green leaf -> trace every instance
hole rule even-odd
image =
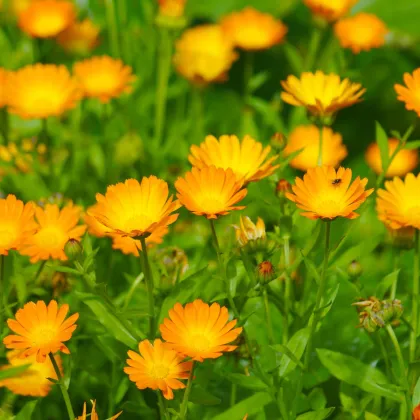
[[[308,397],[310,406],[311,406],[312,410],[318,410],[325,409],[326,403],[327,405],[327,400],[323,390],[322,388],[315,388],[309,393]]]
[[[249,82],[249,88],[252,93],[256,91],[258,89],[268,80],[270,76],[270,72],[266,71],[263,71],[253,76]]]
[[[295,151],[290,154],[285,158],[283,158],[280,164],[280,168],[284,168],[288,166],[291,161],[301,153],[304,149],[305,148],[302,148]]]
[[[412,399],[412,403],[413,407],[415,407],[420,404],[420,377],[419,377],[415,386]]]
[[[211,394],[199,385],[195,386],[193,386],[189,397],[189,401],[200,405],[217,405],[221,403],[220,399]]]
[[[363,419],[368,420],[381,420],[381,418],[372,413],[369,412],[365,412],[365,418]]]
[[[353,357],[326,349],[317,349],[318,356],[322,364],[328,369],[331,374],[340,380],[352,385],[356,386],[367,392],[397,401],[401,401],[403,397],[400,391],[388,384],[387,378],[381,371],[371,366],[366,365],[359,360]]]
[[[378,121],[377,123],[376,121],[376,141],[378,145],[380,152],[381,160],[383,169],[388,167],[389,161],[389,156],[388,137],[385,131]]]
[[[286,347],[293,353],[297,360],[300,360],[303,354],[307,344],[309,336],[309,328],[303,328],[295,333],[289,341]],[[287,354],[283,354],[280,360],[279,367],[279,376],[283,377],[290,373],[297,365]]]
[[[298,365],[303,368],[303,363],[298,359],[296,357],[293,352],[289,350],[287,346],[282,344],[274,344],[276,345],[271,345],[270,347],[277,352],[280,353],[286,354],[296,365]]]
[[[268,393],[264,392],[260,392],[256,393],[250,397],[243,400],[233,406],[224,412],[216,416],[212,417],[212,420],[225,420],[242,419],[247,413],[249,417],[250,416],[257,413],[261,412],[262,408],[273,400]]]
[[[32,415],[37,405],[38,401],[40,401],[40,399],[32,401],[31,401],[25,404],[24,406],[15,417],[15,420],[27,420],[32,418]]]
[[[27,370],[31,365],[29,364],[24,364],[26,365],[22,365],[2,370],[0,370],[0,380],[4,380],[5,379],[14,377],[19,375]]]
[[[95,170],[97,175],[100,179],[103,179],[105,175],[106,171],[105,166],[106,168],[106,160],[104,152],[101,146],[97,143],[91,143],[91,145],[89,151],[89,160],[91,164]]]
[[[79,276],[82,274],[77,270],[66,266],[59,265],[47,264],[47,268],[54,270],[54,271],[67,273]]]
[[[258,378],[254,376],[250,376],[237,373],[229,373],[226,375],[224,375],[227,379],[233,383],[245,388],[261,391],[267,388],[267,385],[262,381]]]
[[[387,292],[392,286],[397,279],[400,271],[400,268],[384,277],[378,284],[375,291],[375,296],[380,299],[384,298]]]
[[[335,408],[336,407],[325,408],[327,409],[318,410],[302,414],[297,417],[297,420],[323,420],[328,418],[334,412]]]
[[[308,271],[314,278],[317,284],[321,283],[320,282],[320,275],[314,263],[301,252],[301,255],[305,265]]]
[[[295,74],[299,74],[303,71],[304,65],[304,61],[302,56],[297,48],[293,45],[289,43],[285,43],[283,46],[283,50],[285,53],[287,59],[292,69]]]
[[[403,149],[406,149],[411,150],[420,148],[420,140],[415,140],[408,142],[404,145]]]

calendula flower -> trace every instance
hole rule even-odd
[[[59,308],[56,301],[52,300],[47,306],[44,301],[32,302],[26,303],[23,308],[17,311],[14,319],[8,319],[7,323],[9,327],[17,335],[8,335],[3,340],[5,347],[9,349],[16,349],[21,351],[19,358],[25,358],[36,354],[36,361],[41,363],[45,361],[47,354],[60,351],[66,354],[70,354],[69,350],[64,343],[69,340],[77,326],[75,323],[79,317],[78,313],[73,314],[66,321],[65,318],[69,310],[69,306],[65,303]]]
[[[79,22],[75,22],[60,34],[57,38],[57,43],[65,50],[70,53],[82,55],[86,55],[96,47],[99,43],[99,27],[94,24],[89,18]]]
[[[413,74],[405,73],[404,78],[405,86],[397,84],[394,85],[395,90],[398,95],[397,99],[405,103],[405,106],[407,110],[415,111],[420,118],[420,67],[419,69],[414,70]]]
[[[94,216],[90,215],[91,212],[96,213],[98,206],[97,204],[89,207],[86,212],[83,216],[84,221],[87,226],[87,230],[89,234],[94,236],[100,238],[107,236],[107,233],[110,233],[110,229],[106,226],[99,222]]]
[[[179,201],[173,201],[172,196],[168,198],[168,184],[164,181],[154,176],[143,177],[141,183],[134,179],[128,179],[123,183],[119,183],[108,187],[105,195],[100,194],[96,194],[97,204],[94,208],[90,210],[89,214],[94,217],[102,224],[106,226],[111,234],[116,234],[133,238],[137,238],[141,236],[147,236],[156,232],[160,232],[156,235],[162,235],[162,229],[176,221],[178,214],[171,214],[180,207]]]
[[[0,372],[4,369],[15,368],[20,366],[29,364],[30,366],[23,372],[18,375],[0,381],[0,387],[5,387],[15,394],[24,396],[45,397],[50,391],[53,384],[48,378],[58,380],[54,367],[49,359],[42,363],[36,362],[36,356],[32,355],[24,359],[18,356],[22,353],[18,350],[13,350],[6,353],[9,364],[1,367]],[[57,355],[55,358],[60,371],[62,372],[62,367],[61,358]]]
[[[341,109],[348,107],[361,101],[361,97],[365,91],[360,84],[351,82],[348,78],[341,80],[339,76],[335,74],[326,75],[321,70],[314,73],[306,72],[302,73],[300,79],[292,75],[288,77],[286,81],[280,82],[285,91],[280,94],[284,101],[295,106],[304,106],[312,114],[317,117],[329,117]]]
[[[230,168],[234,173],[238,181],[242,180],[246,183],[253,181],[257,181],[269,176],[280,166],[272,163],[279,157],[277,155],[267,158],[271,150],[270,146],[263,147],[261,143],[256,141],[248,135],[240,142],[237,136],[233,135],[223,135],[218,140],[213,136],[207,136],[204,142],[199,145],[192,145],[190,151],[189,160],[192,165],[200,169],[206,167],[214,165],[217,168],[227,169]]]
[[[420,420],[420,404],[418,404],[414,409],[412,413],[412,420]]]
[[[225,32],[232,40],[234,45],[245,50],[261,50],[270,48],[283,40],[287,32],[287,27],[279,20],[275,19],[272,15],[260,12],[251,7],[247,7],[239,12],[234,12],[224,17],[221,22],[222,27]]]
[[[106,56],[94,57],[75,63],[73,69],[75,76],[79,82],[83,91],[84,96],[93,98],[97,98],[103,103],[108,103],[111,99],[119,97],[124,93],[130,93],[132,90],[132,84],[135,80],[135,76],[132,73],[132,68],[124,64],[121,60]]]
[[[314,125],[303,125],[295,128],[291,133],[288,139],[288,143],[283,153],[287,156],[301,149],[304,149],[293,159],[289,163],[291,167],[305,171],[309,168],[317,167],[318,161],[320,134],[320,129]],[[332,132],[334,131],[328,127],[322,127],[322,161],[324,165],[337,167],[347,155],[347,147],[343,144],[341,134]]]
[[[20,250],[23,244],[33,235],[36,230],[37,226],[34,220],[34,205],[31,203],[24,203],[13,195],[9,195],[4,199],[0,199],[0,255],[8,255],[9,250],[14,249]]]
[[[30,260],[33,264],[40,260],[47,260],[51,258],[63,261],[69,260],[64,251],[65,246],[69,239],[80,240],[86,229],[86,225],[78,225],[81,214],[81,209],[73,204],[69,204],[60,210],[59,206],[55,204],[46,204],[44,208],[40,207],[36,207],[35,214],[38,225],[37,232],[33,236],[29,237],[21,252],[24,255],[30,256]]]
[[[317,219],[332,220],[338,217],[353,219],[359,216],[354,212],[366,199],[373,191],[373,189],[365,190],[368,179],[358,177],[351,183],[352,173],[351,169],[341,167],[337,170],[330,166],[324,165],[309,169],[302,179],[296,177],[296,184],[292,186],[293,193],[286,193],[287,198],[296,203],[297,207],[305,211],[301,215],[313,220]]]
[[[237,241],[241,247],[245,246],[251,241],[255,241],[262,240],[266,239],[265,223],[259,216],[255,225],[248,216],[240,216],[240,227],[235,226],[236,232],[236,237]]]
[[[175,182],[175,186],[178,193],[177,196],[179,200],[188,210],[197,215],[201,215],[205,216],[209,219],[215,219],[219,216],[228,214],[231,210],[242,210],[245,206],[235,206],[235,204],[242,200],[247,194],[247,190],[243,186],[243,181],[238,181],[235,175],[230,168],[225,170],[211,166],[200,169],[193,167],[191,171],[186,173],[185,178],[180,178]]]
[[[0,67],[0,108],[7,106],[8,102],[7,93],[6,94],[7,79],[9,72],[3,68]]]
[[[379,219],[393,229],[399,229],[405,227],[412,227],[420,230],[420,174],[416,176],[410,173],[405,176],[404,181],[397,177],[390,181],[385,182],[385,189],[378,189],[377,210]]]
[[[383,21],[373,14],[364,13],[360,13],[353,16],[342,19],[334,25],[334,32],[339,41],[340,45],[344,48],[350,48],[355,55],[363,51],[368,51],[374,48],[379,48],[385,44],[385,36],[388,34],[389,30]]]
[[[415,169],[418,163],[418,153],[417,149],[410,150],[406,149],[402,149],[394,157],[385,175],[386,177],[391,178],[395,176],[403,176]],[[382,173],[382,162],[379,147],[376,142],[371,144],[370,144],[366,152],[365,156],[368,166],[377,174]],[[391,138],[388,141],[388,152],[390,158],[398,146],[399,142],[397,139]]]
[[[159,8],[159,14],[166,17],[177,18],[181,17],[183,16],[186,3],[186,0],[158,0]]]
[[[75,419],[77,420],[88,420],[86,419],[95,420],[99,420],[98,413],[97,415],[96,408],[96,400],[91,400],[92,406],[90,417],[87,414],[86,406],[86,402],[84,403],[83,410],[83,414],[80,416]],[[122,411],[108,419],[109,420],[114,420],[118,418],[122,413]]]
[[[10,73],[8,79],[7,86],[9,105],[9,111],[26,119],[45,118],[53,116],[59,116],[66,111],[75,107],[81,95],[77,82],[71,76],[67,68],[61,65],[47,64],[36,64],[26,66],[15,72]]]
[[[317,16],[325,19],[329,21],[333,21],[342,17],[347,14],[350,9],[358,0],[304,0],[305,5],[310,9],[313,14]]]
[[[237,58],[232,42],[223,31],[220,25],[202,25],[186,30],[175,44],[174,64],[177,71],[185,78],[193,83],[201,85],[216,82],[221,82],[227,80],[227,74],[233,63]]]
[[[18,20],[19,28],[31,37],[42,38],[48,38],[56,36],[72,24],[76,17],[76,10],[74,5],[72,2],[64,0],[33,0],[19,13]]]
[[[186,386],[178,379],[187,379],[192,366],[192,362],[183,362],[184,357],[173,350],[159,339],[155,339],[153,344],[148,340],[141,341],[139,344],[139,353],[130,350],[128,353],[129,359],[125,360],[129,366],[124,368],[124,372],[128,374],[131,381],[135,382],[136,386],[140,389],[150,388],[154,390],[160,389],[164,397],[169,400],[174,398],[173,389],[182,389]]]
[[[242,328],[234,328],[238,320],[228,321],[229,315],[227,307],[220,307],[219,303],[213,303],[211,306],[198,299],[193,302],[186,304],[184,308],[179,302],[169,312],[169,319],[165,318],[163,322],[160,326],[160,330],[163,338],[169,346],[179,353],[190,357],[194,360],[202,362],[206,358],[218,358],[225,352],[230,352],[236,349],[238,346],[228,345],[235,340],[242,331]]]

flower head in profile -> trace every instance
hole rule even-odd
[[[266,239],[266,234],[264,222],[259,216],[255,225],[248,216],[240,216],[240,223],[239,227],[235,225],[236,233],[236,237],[237,241],[241,247],[246,246],[249,242],[253,242]]]
[[[33,203],[24,203],[13,195],[9,195],[4,199],[0,199],[0,255],[7,255],[10,250],[15,249],[20,250],[23,244],[33,235],[36,230],[37,226],[34,220],[34,207]]]
[[[238,347],[230,344],[239,336],[243,328],[234,328],[238,320],[228,321],[229,315],[227,307],[221,307],[217,302],[211,305],[204,303],[202,300],[198,299],[193,302],[186,304],[184,308],[179,302],[169,312],[169,319],[165,318],[163,322],[160,326],[160,330],[163,338],[169,346],[179,353],[190,357],[194,360],[202,362],[205,359],[211,358],[213,359],[222,356],[224,352],[231,352]]]
[[[21,252],[24,255],[29,255],[32,263],[42,260],[54,259],[64,261],[68,259],[64,251],[66,244],[71,238],[79,242],[86,229],[86,225],[78,225],[81,215],[81,208],[70,203],[60,210],[58,204],[46,204],[45,207],[36,207],[35,214],[38,225],[37,232],[28,239]]]
[[[75,419],[78,420],[99,420],[99,418],[96,409],[96,400],[91,400],[92,408],[90,416],[87,413],[86,401],[84,404],[83,409],[83,414]],[[107,420],[116,420],[122,413],[122,411],[115,415],[114,415],[110,418]]]
[[[230,168],[235,175],[238,181],[242,180],[246,183],[260,180],[273,174],[279,166],[272,163],[278,158],[278,155],[268,157],[271,150],[270,146],[263,147],[263,145],[247,135],[240,142],[237,136],[233,135],[224,135],[217,139],[213,136],[207,136],[204,142],[199,145],[192,145],[190,151],[189,160],[192,165],[200,169],[206,167],[213,165],[217,168],[227,169]]]
[[[309,8],[314,15],[320,17],[329,21],[333,21],[338,19],[346,15],[352,6],[357,3],[358,0],[304,0],[304,4]]]
[[[36,64],[34,65],[29,65],[15,72],[11,72],[8,78],[7,87],[10,112],[18,115],[22,118],[27,119],[47,118],[53,116],[59,116],[68,110],[74,108],[81,96],[77,82],[71,76],[67,68],[62,65],[46,64]]]
[[[130,380],[134,382],[139,389],[150,388],[154,390],[160,389],[164,397],[169,400],[174,399],[173,389],[185,389],[185,384],[178,379],[188,379],[188,377],[192,366],[192,362],[184,362],[184,357],[180,354],[173,350],[159,339],[155,339],[153,344],[148,340],[141,341],[139,344],[139,353],[130,350],[128,353],[129,359],[126,361],[129,366],[124,368],[124,372],[128,374]]]
[[[386,172],[385,176],[389,178],[396,176],[403,176],[415,169],[418,163],[418,153],[417,149],[410,150],[408,149],[401,149],[394,157]],[[368,166],[377,174],[382,173],[382,164],[381,155],[377,142],[370,144],[366,152],[365,156]],[[389,157],[391,157],[394,153],[399,144],[398,140],[391,137],[388,141],[388,149]]]
[[[58,379],[53,366],[49,359],[42,363],[36,362],[36,356],[32,355],[24,359],[20,357],[20,350],[13,350],[6,353],[6,356],[9,364],[0,367],[0,372],[5,369],[14,368],[29,364],[29,367],[23,372],[17,375],[0,381],[0,387],[5,387],[15,394],[24,396],[45,397],[50,392],[53,383],[47,378]],[[58,354],[55,359],[60,370],[62,373],[62,365],[60,356]]]
[[[60,351],[66,354],[70,354],[69,350],[64,343],[70,339],[77,326],[75,323],[79,317],[78,313],[73,314],[66,321],[65,319],[70,307],[65,303],[59,308],[56,301],[52,300],[47,306],[44,301],[32,302],[26,303],[23,308],[17,311],[14,319],[8,319],[7,323],[9,327],[16,335],[9,335],[4,338],[3,342],[6,348],[20,350],[19,358],[26,358],[35,354],[37,362],[43,363],[49,353],[56,353]]]
[[[318,162],[320,135],[320,129],[315,125],[302,125],[297,127],[290,133],[287,145],[283,153],[288,156],[297,151],[303,149],[297,156],[290,161],[290,166],[297,169],[304,171],[310,168],[317,166]],[[334,131],[328,127],[322,127],[322,161],[325,165],[330,166],[337,167],[347,155],[347,147],[343,144],[341,134],[332,132]]]
[[[6,87],[7,85],[7,79],[9,72],[3,68],[0,67],[0,108],[7,106],[8,102]]]
[[[319,166],[317,167],[308,169],[307,173],[303,176],[303,180],[297,177],[296,184],[292,186],[293,193],[286,193],[287,198],[296,203],[297,207],[305,211],[301,215],[313,220],[317,219],[332,220],[338,217],[353,219],[359,216],[355,211],[366,199],[373,191],[373,189],[365,190],[365,187],[368,181],[367,178],[361,179],[358,177],[351,183],[352,173],[351,169],[341,167],[337,170],[330,166]]]
[[[185,78],[191,82],[200,85],[217,82],[224,82],[227,78],[227,74],[233,63],[237,58],[232,41],[227,36],[222,29],[220,25],[211,24],[207,24],[188,29],[183,33],[181,37],[176,43],[175,47],[174,64],[177,71]]]
[[[111,99],[119,97],[124,93],[130,93],[132,90],[132,84],[136,79],[132,72],[132,68],[124,64],[121,60],[106,56],[94,57],[75,63],[73,67],[74,75],[80,84],[85,97],[97,98],[103,103],[108,103]]]
[[[398,95],[397,99],[405,103],[405,106],[407,110],[415,111],[420,117],[420,67],[411,74],[407,73],[404,74],[404,82],[406,86],[395,84],[394,87],[395,90]]]
[[[360,84],[351,82],[348,78],[341,80],[339,76],[335,74],[326,75],[321,70],[314,73],[306,72],[302,73],[300,79],[292,75],[288,76],[287,80],[280,83],[285,91],[280,94],[284,101],[295,106],[302,106],[306,107],[308,111],[316,117],[322,118],[331,116],[341,109],[351,106],[361,101],[361,97],[365,91]]]
[[[416,176],[411,173],[406,175],[404,180],[396,177],[391,181],[385,182],[385,189],[378,189],[377,208],[378,216],[380,220],[393,229],[398,229],[406,227],[412,227],[420,230],[420,174]]]
[[[193,167],[191,171],[186,173],[185,178],[180,178],[175,182],[175,186],[178,193],[177,196],[179,200],[188,210],[197,215],[202,215],[210,219],[215,219],[219,216],[228,214],[230,211],[242,209],[246,207],[235,205],[246,196],[247,191],[243,186],[243,181],[238,181],[235,175],[230,168],[225,170],[214,166],[199,168]]]
[[[180,203],[169,196],[168,184],[164,181],[154,176],[143,177],[141,183],[134,179],[128,179],[123,183],[119,183],[108,187],[105,195],[97,194],[97,203],[88,213],[97,219],[100,223],[108,228],[109,233],[134,238],[142,236],[146,237],[156,232],[156,235],[163,236],[164,229],[169,225],[176,221],[178,214],[171,214],[180,207]]]
[[[85,55],[94,49],[99,43],[99,28],[88,18],[79,22],[75,22],[60,34],[57,38],[57,43],[66,51],[74,54]]]
[[[234,45],[245,50],[257,50],[268,49],[282,41],[287,32],[287,27],[280,21],[275,19],[272,15],[260,12],[251,7],[247,7],[239,12],[233,12],[222,19],[221,24],[224,31],[232,40]]]
[[[183,16],[186,3],[187,0],[158,0],[159,7],[159,11],[160,15],[167,17],[174,18],[178,18]]]
[[[54,37],[60,33],[72,24],[76,17],[76,10],[74,5],[72,2],[64,0],[33,0],[19,13],[18,20],[19,28],[31,37],[42,38],[47,38]]]
[[[368,51],[374,48],[379,48],[385,44],[385,36],[388,34],[389,30],[383,21],[373,14],[364,13],[360,13],[353,16],[342,19],[334,25],[334,32],[339,41],[340,45],[344,48],[350,48],[355,55],[363,51]]]

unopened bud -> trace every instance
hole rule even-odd
[[[286,192],[291,192],[291,185],[286,179],[282,179],[278,181],[276,185],[276,192],[279,197],[284,197],[284,196]]]
[[[79,241],[75,240],[77,239],[70,238],[67,242],[64,248],[64,251],[69,260],[73,260],[78,258],[81,254],[83,250],[83,249]]]
[[[347,272],[350,277],[355,278],[359,277],[362,273],[363,270],[361,265],[358,261],[354,260],[348,265]]]
[[[270,261],[263,261],[258,265],[257,270],[257,278],[260,284],[266,284],[273,280],[276,276],[275,271],[275,269],[273,265]]]
[[[281,151],[286,147],[287,143],[287,139],[285,135],[284,134],[277,132],[279,133],[275,133],[271,138],[270,143],[274,150],[279,151]]]

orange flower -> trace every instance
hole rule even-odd
[[[35,231],[37,226],[34,220],[34,208],[33,203],[24,204],[21,200],[16,199],[15,195],[9,195],[4,199],[0,199],[0,255],[8,255],[8,251],[12,249],[16,249],[20,250],[22,246]]]
[[[56,259],[64,261],[68,259],[63,249],[70,238],[79,242],[86,229],[86,225],[78,225],[81,212],[80,208],[71,204],[66,206],[60,210],[57,204],[47,204],[45,208],[37,207],[35,211],[38,227],[36,234],[29,238],[21,252],[24,255],[31,256],[30,260],[33,264],[40,260]]]
[[[375,15],[366,13],[360,13],[353,16],[338,21],[334,26],[334,32],[343,48],[350,48],[355,55],[363,51],[368,51],[373,48],[379,48],[385,44],[385,37],[389,31],[384,22]]]
[[[5,369],[14,368],[24,365],[30,365],[23,373],[0,381],[0,387],[5,387],[15,394],[24,396],[45,397],[50,392],[53,383],[47,378],[58,379],[53,366],[50,360],[48,360],[44,363],[37,362],[34,354],[24,359],[19,357],[21,352],[18,350],[13,350],[6,353],[9,365],[0,366],[0,371]],[[55,359],[62,374],[62,367],[61,358],[57,355]]]
[[[7,349],[17,349],[22,351],[19,355],[20,358],[25,358],[36,354],[36,361],[41,363],[45,361],[47,354],[60,351],[67,354],[71,353],[64,343],[69,340],[77,326],[75,323],[80,315],[77,312],[64,321],[70,307],[66,303],[59,308],[56,301],[52,300],[47,307],[44,301],[32,302],[25,304],[23,308],[17,311],[15,316],[16,320],[12,319],[8,319],[7,323],[10,329],[18,335],[8,335],[2,340]]]
[[[6,92],[7,81],[7,77],[9,73],[8,71],[0,67],[0,108],[7,106],[8,102],[8,100]]]
[[[319,218],[332,220],[338,217],[353,219],[359,216],[354,212],[366,199],[374,190],[364,190],[368,181],[367,178],[361,179],[358,176],[351,184],[352,173],[351,169],[340,167],[337,171],[332,167],[324,165],[309,169],[302,179],[296,177],[296,184],[292,187],[293,193],[286,193],[287,198],[296,203],[297,207],[305,211],[301,215],[314,220]]]
[[[186,3],[186,0],[158,0],[159,6],[159,12],[162,16],[174,18],[178,18],[183,16]]]
[[[91,399],[92,407],[90,418],[87,414],[86,409],[86,402],[84,403],[82,416],[77,417],[76,420],[88,420],[86,419],[94,420],[99,420],[98,413],[97,415],[96,408],[96,400],[92,401]],[[109,420],[116,420],[122,413],[122,411],[108,419]]]
[[[393,159],[385,175],[386,177],[391,178],[395,176],[403,176],[415,169],[418,163],[418,153],[417,149],[412,150],[404,149],[398,152]],[[382,162],[379,148],[376,142],[369,145],[365,155],[368,166],[377,174],[382,173]],[[398,139],[390,138],[388,141],[389,158],[392,156],[399,143]]]
[[[418,405],[414,408],[414,409],[412,413],[412,420],[420,420],[420,404]]]
[[[98,221],[94,216],[90,215],[91,211],[94,215],[98,208],[98,205],[96,204],[89,207],[86,212],[83,216],[84,221],[86,224],[88,233],[99,238],[105,237],[110,232],[109,228]]]
[[[313,14],[329,21],[333,21],[343,17],[358,0],[304,0],[305,5],[309,8]]]
[[[420,118],[420,67],[419,69],[414,70],[413,74],[405,73],[404,78],[405,86],[397,84],[394,85],[395,90],[398,95],[397,99],[405,103],[406,109],[415,111]]]
[[[107,103],[112,99],[120,96],[124,93],[130,93],[132,90],[132,84],[136,79],[132,72],[132,68],[124,64],[121,60],[112,58],[108,56],[101,56],[99,57],[94,57],[75,63],[73,69],[75,76],[78,80],[86,97],[98,98],[103,103]]]
[[[282,41],[287,32],[287,27],[281,21],[277,20],[269,14],[259,12],[252,7],[248,7],[239,12],[234,12],[224,17],[221,22],[222,27],[225,32],[232,40],[234,45],[245,50],[260,50],[270,48]]]
[[[96,47],[99,43],[99,29],[90,19],[86,19],[80,22],[75,22],[60,34],[57,38],[57,42],[65,51],[75,54],[86,55]]]
[[[178,178],[175,184],[178,199],[188,210],[197,215],[203,215],[210,219],[215,219],[219,216],[228,214],[231,210],[241,210],[246,206],[235,206],[235,204],[242,200],[247,194],[247,190],[243,186],[243,181],[238,181],[235,175],[229,167],[227,170],[211,166],[200,169],[193,167],[191,171],[186,173],[185,178]]]
[[[318,161],[320,134],[320,130],[317,126],[313,125],[306,126],[302,125],[295,128],[289,136],[287,145],[284,151],[285,157],[301,149],[303,149],[295,158],[290,161],[291,167],[305,171],[318,165]],[[342,136],[338,133],[334,133],[332,129],[328,127],[322,127],[322,161],[324,165],[337,167],[347,155],[347,148],[342,142]]]
[[[34,0],[25,8],[19,13],[18,20],[19,28],[30,36],[40,38],[49,38],[57,35],[71,25],[74,21],[76,17],[76,12],[75,7],[71,2],[64,0]]]
[[[227,74],[233,63],[237,59],[237,55],[234,51],[233,45],[230,39],[224,33],[220,25],[202,25],[186,30],[182,35],[180,39],[175,43],[176,51],[174,57],[174,64],[177,71],[185,78],[193,83],[200,85],[215,82],[224,82],[227,78]]]
[[[124,372],[128,374],[131,381],[135,382],[137,387],[140,389],[150,388],[154,390],[160,389],[164,397],[169,400],[174,398],[173,389],[182,389],[186,386],[178,379],[187,379],[192,366],[192,362],[183,362],[184,357],[172,350],[164,343],[160,339],[156,339],[153,344],[146,340],[139,342],[139,353],[130,350],[128,353],[129,359],[125,360],[129,366],[124,368]]]
[[[15,72],[11,72],[8,77],[7,84],[7,88],[10,112],[16,114],[25,119],[46,118],[52,116],[59,116],[68,110],[74,108],[81,95],[78,85],[72,77],[66,67],[49,64],[37,64],[33,65],[29,65]]]
[[[238,346],[227,345],[237,338],[242,331],[242,328],[234,328],[237,322],[236,320],[228,321],[229,315],[227,307],[220,307],[219,303],[213,303],[211,306],[198,299],[193,302],[185,305],[185,309],[179,302],[169,312],[169,319],[165,318],[163,322],[160,326],[160,330],[163,338],[169,346],[179,353],[190,357],[194,360],[202,362],[206,358],[218,358],[225,352],[230,352],[236,349]]]

